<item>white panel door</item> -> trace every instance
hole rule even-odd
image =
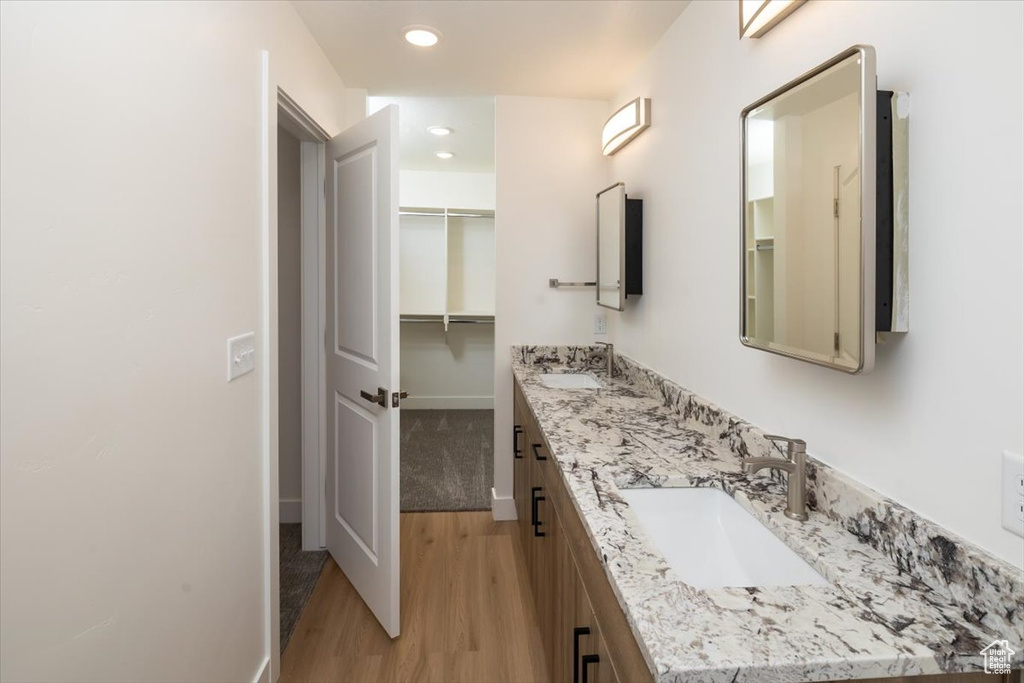
[[[398,275],[398,109],[391,105],[332,139],[326,147],[326,326],[327,508],[326,533],[328,550],[391,637],[399,636],[399,411],[392,407],[392,392],[398,391],[399,370]]]

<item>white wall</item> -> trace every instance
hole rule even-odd
[[[261,190],[261,49],[269,49],[272,77],[332,134],[345,124],[346,97],[340,80],[289,3],[1,3],[0,8],[0,227],[0,376],[0,642],[0,680],[250,681],[268,657],[264,524],[265,505],[260,373],[226,383],[226,337],[261,327],[261,224],[266,198]],[[276,126],[270,118],[271,191],[275,188]]]
[[[593,342],[594,315],[597,311],[594,288],[550,289],[547,280],[553,277],[569,281],[593,280],[596,274],[595,194],[609,184],[608,164],[600,151],[600,132],[609,111],[606,101],[500,96],[496,98],[496,164],[497,194],[496,217],[497,275],[495,350],[495,517],[513,518],[511,438],[512,422],[512,380],[509,347],[515,344],[572,344]]]
[[[644,198],[644,296],[610,321],[610,337],[620,350],[771,432],[803,436],[816,456],[1020,567],[1024,562],[1024,542],[1000,527],[999,485],[1001,449],[1024,449],[1024,315],[1021,259],[1024,249],[1021,149],[1024,145],[1024,50],[1021,33],[1024,11],[1022,3],[831,2],[809,2],[761,40],[737,40],[736,3],[692,3],[672,26],[613,105],[641,94],[653,98],[653,126],[614,158],[615,177]],[[874,373],[855,377],[742,347],[738,341],[739,157],[738,115],[742,107],[856,42],[877,48],[880,87],[910,91],[911,332],[879,348]]]
[[[494,326],[479,324],[451,324],[447,336],[441,323],[402,323],[401,328],[401,387],[411,395],[401,403],[405,409],[488,409],[493,407],[494,385]]]
[[[495,209],[495,177],[494,173],[441,172],[402,170],[400,174],[400,204],[405,207],[425,207],[491,210]]]
[[[278,356],[279,424],[279,477],[280,523],[301,523],[302,478],[301,371],[301,223],[300,141],[283,127],[278,126],[277,164],[278,190],[278,314],[279,336]]]

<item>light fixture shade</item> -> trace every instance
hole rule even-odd
[[[770,30],[805,2],[807,0],[739,0],[740,8],[740,37],[759,38]]]
[[[625,105],[614,113],[605,124],[602,133],[602,151],[604,155],[612,155],[618,151],[650,126],[651,116],[651,99],[638,97]]]

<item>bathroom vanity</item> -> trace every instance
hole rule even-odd
[[[605,350],[599,347],[514,347],[514,492],[519,528],[551,681],[759,681],[889,680],[962,682],[1019,680],[983,674],[982,650],[996,639],[1007,639],[1017,651],[1012,660],[1015,670],[1024,662],[1024,583],[1021,572],[817,461],[807,458],[807,522],[786,517],[786,481],[778,472],[745,473],[740,462],[747,457],[785,457],[759,430],[629,359],[616,357],[614,378],[605,376]],[[736,541],[733,552],[719,552],[712,546],[723,539]],[[589,378],[578,381],[544,379],[558,374]]]

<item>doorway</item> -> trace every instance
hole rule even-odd
[[[401,431],[401,512],[453,512],[491,510],[493,480],[494,406],[495,236],[494,97],[368,97],[369,113],[393,104],[401,110],[399,166],[399,247],[401,386],[410,396],[402,402]]]
[[[283,93],[279,92],[277,127],[277,267],[278,455],[279,610],[280,652],[286,648],[294,628],[328,557],[323,540],[323,463],[320,428],[321,395],[322,391],[320,333],[320,240],[322,212],[321,199],[323,146],[328,136]]]
[[[398,440],[399,408],[397,274],[398,258],[398,110],[390,106],[330,137],[279,89],[276,116],[263,110],[267,144],[264,169],[268,200],[264,273],[267,333],[264,384],[268,473],[268,635],[271,652],[270,671],[275,673],[292,615],[297,619],[323,565],[319,551],[326,549],[391,638],[399,635]],[[298,605],[287,604],[288,566],[288,535],[302,537],[295,559]],[[296,274],[294,222],[294,144],[288,133],[298,142],[298,297],[293,286]],[[281,528],[279,516],[294,520],[295,509],[302,509],[298,529]],[[295,347],[299,357],[299,391],[293,383]],[[282,205],[278,207],[278,172],[282,180]],[[295,500],[295,480],[301,481],[301,500]],[[295,394],[300,395],[299,419],[295,419]],[[299,468],[288,456],[301,452]],[[282,223],[280,236],[277,223],[280,208]]]

